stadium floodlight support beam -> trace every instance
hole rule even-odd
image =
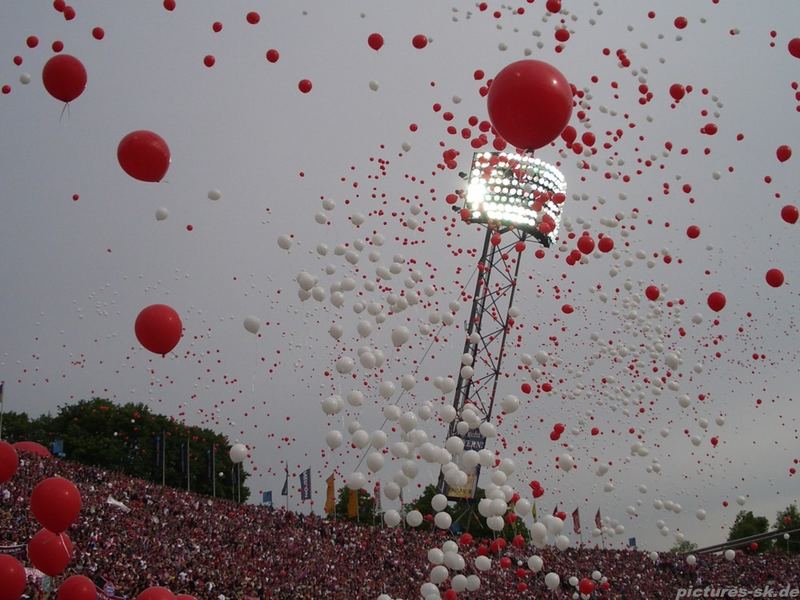
[[[488,434],[492,435],[491,419],[503,361],[507,336],[513,327],[516,314],[513,308],[523,248],[529,240],[548,248],[556,240],[566,185],[562,174],[554,167],[532,156],[501,152],[479,152],[474,155],[461,208],[456,207],[465,222],[480,224],[486,230],[477,270],[477,276],[470,314],[465,326],[465,339],[453,401],[456,416],[449,424],[447,437],[458,436],[464,440],[464,450],[480,450],[484,448]],[[465,482],[448,482],[443,469],[439,476],[438,491],[453,500],[471,500],[475,498],[480,471],[478,465]],[[464,421],[464,409],[469,408],[477,416]]]

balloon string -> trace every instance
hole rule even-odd
[[[64,550],[70,558],[71,560],[72,556],[71,553],[68,549],[65,542],[64,541],[64,535],[63,533],[59,533],[59,540]]]
[[[436,341],[439,334],[445,325],[442,322],[424,353],[422,357],[417,363],[417,365],[411,375],[416,375],[419,371],[433,345]],[[470,283],[478,270],[476,265],[468,279],[461,287],[458,297],[460,298],[463,291]],[[363,453],[354,470],[357,471],[360,466],[363,462],[369,451],[369,447],[363,452]],[[407,390],[403,389],[396,400],[392,405],[397,406]],[[389,420],[387,416],[384,420],[379,429],[383,430]]]
[[[70,106],[68,102],[65,102],[60,115],[59,119],[59,123],[61,123],[63,119],[65,112],[67,113],[68,117],[71,117],[70,109],[69,106]]]

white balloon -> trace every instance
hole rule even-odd
[[[553,590],[559,587],[560,583],[560,579],[559,575],[553,572],[549,572],[545,577],[545,584],[548,589]]]
[[[343,329],[339,324],[334,324],[329,328],[328,333],[336,340],[340,339],[343,334]]]
[[[360,429],[353,433],[352,438],[353,443],[357,448],[362,449],[366,448],[369,443],[369,435],[364,429]]]
[[[451,584],[451,588],[455,591],[460,593],[466,591],[467,587],[467,577],[462,574],[458,574],[452,578]],[[463,558],[460,557],[462,562],[463,564]]]
[[[384,521],[388,527],[395,527],[400,524],[402,519],[398,511],[393,509],[389,509],[384,514]]]
[[[432,548],[428,550],[427,556],[428,562],[434,565],[440,565],[444,563],[444,553],[441,549],[437,548]]]
[[[243,324],[246,331],[252,334],[257,334],[260,328],[261,324],[260,320],[254,316],[247,316],[244,320]]]
[[[442,494],[437,494],[433,496],[431,501],[431,505],[434,510],[438,512],[443,511],[447,508],[448,502],[447,497]]]
[[[332,430],[326,433],[326,443],[330,449],[335,449],[340,446],[343,440],[343,437],[341,432],[337,430]]]
[[[735,558],[735,551],[731,549],[727,549],[724,554],[725,559],[728,561],[733,561]]]
[[[362,405],[364,401],[364,396],[362,392],[358,390],[352,390],[347,394],[346,399],[351,406],[358,407]]]
[[[409,526],[413,527],[417,527],[422,524],[423,520],[423,516],[420,512],[416,510],[411,510],[406,516],[406,521]]]
[[[473,574],[467,577],[467,581],[466,590],[471,592],[479,590],[481,583],[480,579],[477,575]]]
[[[393,329],[391,333],[391,339],[394,346],[398,347],[402,345],[407,342],[410,336],[409,329],[403,326],[401,326]]]
[[[351,490],[359,490],[363,488],[366,484],[366,477],[362,473],[358,472],[354,472],[345,477],[346,486]]]
[[[369,470],[374,473],[378,471],[382,468],[384,463],[384,459],[383,455],[379,452],[370,452],[367,457],[367,465]]]
[[[155,216],[157,221],[161,221],[167,219],[169,215],[169,210],[163,207],[161,207],[156,210]]]
[[[559,535],[555,537],[555,545],[559,551],[564,551],[570,546],[570,542],[569,538],[565,535]]]
[[[278,237],[277,243],[280,248],[284,250],[289,250],[292,244],[292,240],[290,236],[283,234]]]
[[[321,405],[322,409],[325,414],[330,416],[338,414],[341,411],[342,407],[341,397],[334,395],[322,399]]]
[[[221,191],[217,189],[211,189],[208,193],[208,198],[213,201],[217,201],[217,200],[221,199],[222,195]]]
[[[444,582],[448,577],[449,573],[446,567],[441,565],[437,565],[431,569],[430,577],[430,581],[435,584],[438,585]]]
[[[504,412],[510,414],[519,409],[520,403],[519,399],[513,394],[510,394],[503,397],[500,403],[502,408]]]
[[[542,570],[543,566],[543,560],[539,555],[534,555],[529,558],[527,562],[529,569],[535,573],[537,573]]]
[[[452,523],[452,518],[450,514],[446,512],[438,512],[434,518],[434,522],[437,527],[441,529],[445,530],[449,529]]]
[[[482,571],[488,571],[491,567],[491,559],[486,556],[477,556],[475,559],[475,566],[477,570]]]
[[[687,563],[691,566],[692,566],[696,565],[697,559],[695,555],[689,554],[686,559]]]
[[[240,443],[235,443],[231,448],[229,454],[231,460],[234,464],[238,464],[243,462],[247,456],[248,449],[245,445]]]

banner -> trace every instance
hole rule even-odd
[[[271,508],[273,507],[272,491],[268,491],[263,491],[262,494],[262,504],[267,506]]]
[[[557,516],[558,512],[558,505],[556,505],[552,514],[552,516]]]
[[[358,517],[358,493],[354,490],[349,490],[348,506],[347,509],[349,518],[354,518]]]
[[[206,451],[206,476],[208,480],[213,480],[214,474],[214,451],[212,447],[209,447]]]
[[[598,509],[596,514],[595,517],[595,524],[598,529],[602,529],[602,523],[600,509]]]
[[[467,482],[464,486],[452,487],[445,482],[443,485],[443,492],[450,500],[463,500],[472,501],[476,497],[478,481],[481,467],[477,465],[472,473],[468,473],[468,477]],[[477,452],[485,448],[486,438],[477,430],[469,430],[462,438],[464,442],[464,451],[473,450]],[[440,482],[443,478],[440,474]]]
[[[183,476],[187,474],[188,464],[188,448],[186,440],[181,440],[180,445],[180,472]]]
[[[310,500],[312,496],[311,485],[311,470],[312,469],[308,468],[300,474],[300,481],[301,501]]]
[[[324,508],[326,514],[330,514],[335,512],[335,476],[333,472],[326,480],[327,486],[325,507]]]
[[[106,503],[121,510],[126,513],[131,512],[131,509],[125,504],[109,495],[107,499]]]
[[[635,536],[628,539],[628,546],[631,547],[635,548],[637,545]]]
[[[154,463],[156,467],[160,468],[162,467],[163,453],[163,439],[162,435],[155,435],[154,438]]]
[[[532,505],[531,512],[532,517],[534,522],[538,521],[536,502],[534,501]]]
[[[375,508],[376,512],[381,512],[381,499],[380,495],[381,493],[381,488],[380,481],[376,481],[373,492],[373,494],[375,501]]]
[[[575,533],[580,535],[581,531],[580,519],[579,514],[579,508],[577,508],[572,512],[573,526],[574,533]]]
[[[288,464],[285,471],[285,480],[282,488],[281,495],[284,496],[288,496]]]

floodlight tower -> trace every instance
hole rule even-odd
[[[457,436],[463,438],[465,450],[481,450],[485,446],[487,434],[492,435],[491,417],[508,333],[512,329],[516,313],[512,310],[519,273],[522,251],[529,240],[548,248],[557,237],[562,205],[565,199],[566,183],[561,171],[529,154],[518,154],[502,152],[479,152],[474,155],[465,191],[460,194],[464,201],[459,213],[464,221],[485,226],[485,236],[477,268],[477,277],[469,319],[465,324],[466,332],[453,403],[456,417],[450,422],[447,437]],[[471,500],[475,497],[480,470],[479,464],[465,482],[446,481],[445,472],[440,473],[438,490],[451,499]],[[468,406],[474,414],[465,421],[463,412]]]

